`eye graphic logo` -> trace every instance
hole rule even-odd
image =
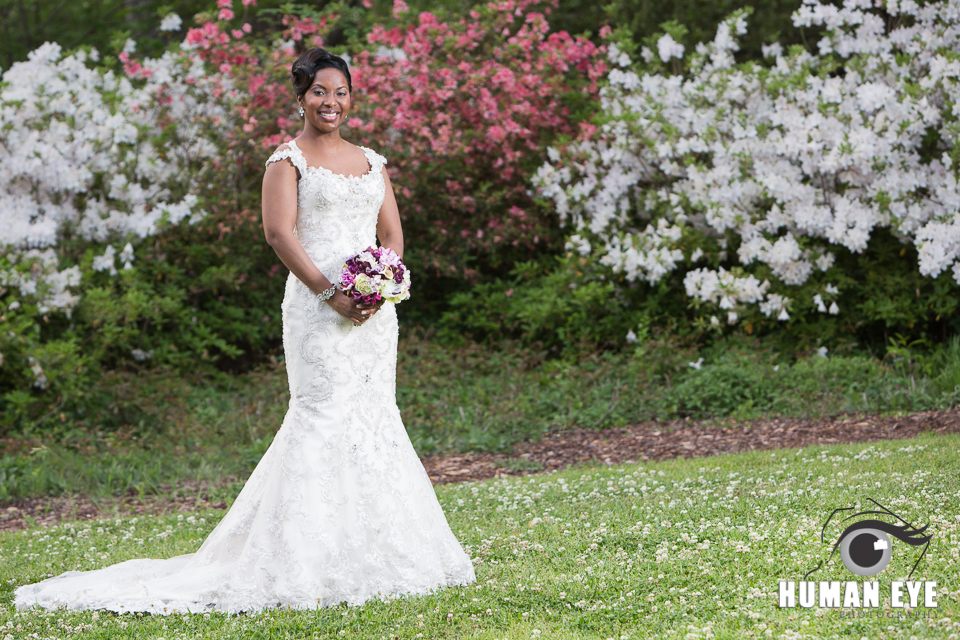
[[[804,576],[804,580],[832,559],[838,550],[844,566],[852,573],[858,576],[867,577],[877,575],[887,567],[892,557],[890,535],[914,547],[923,546],[923,551],[917,559],[907,579],[911,577],[922,559],[925,555],[933,536],[925,533],[929,525],[918,528],[896,514],[873,499],[867,498],[880,510],[868,510],[855,513],[844,518],[843,522],[863,516],[881,516],[897,521],[897,523],[875,518],[860,520],[851,524],[844,529],[834,544],[830,555]],[[821,535],[822,542],[827,543],[825,533],[827,527],[836,514],[848,511],[855,511],[856,507],[836,508],[824,523]]]

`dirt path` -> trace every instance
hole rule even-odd
[[[898,417],[862,416],[815,419],[777,419],[742,422],[694,421],[649,422],[627,427],[598,430],[576,429],[546,434],[541,441],[520,443],[510,454],[465,454],[423,457],[422,462],[434,485],[492,478],[502,475],[522,475],[566,468],[572,465],[597,463],[610,465],[626,462],[698,457],[755,450],[866,442],[914,437],[924,432],[941,434],[960,433],[960,408],[944,412],[924,412]],[[224,502],[211,502],[208,497],[210,486],[185,483],[159,496],[131,496],[96,502],[84,497],[42,498],[22,499],[0,504],[0,531],[19,530],[36,524],[49,525],[59,521],[227,508]]]
[[[576,429],[548,434],[541,441],[520,443],[511,454],[464,454],[452,456],[426,456],[422,461],[434,484],[491,478],[503,473],[518,475],[533,472],[526,470],[513,471],[497,466],[508,459],[525,460],[529,466],[540,465],[546,470],[565,468],[573,464],[593,460],[610,465],[625,462],[699,457],[756,450],[802,447],[823,444],[844,444],[908,438],[927,431],[939,434],[960,433],[960,408],[944,412],[922,412],[899,417],[849,416],[821,419],[799,419],[785,418],[741,422],[691,421],[650,422],[627,427],[598,430]]]

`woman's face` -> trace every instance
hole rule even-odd
[[[322,133],[329,133],[337,130],[345,120],[351,106],[351,100],[346,77],[341,71],[331,68],[323,68],[316,72],[312,84],[301,99],[301,105],[304,109],[304,116],[306,120]]]

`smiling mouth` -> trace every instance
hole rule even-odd
[[[328,122],[332,122],[336,121],[340,114],[336,112],[318,112],[321,119]]]

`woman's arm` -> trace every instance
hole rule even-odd
[[[264,175],[262,189],[262,204],[263,226],[267,243],[273,248],[283,264],[314,293],[319,293],[334,286],[315,265],[293,233],[297,217],[297,170],[288,159],[268,164]],[[364,305],[358,305],[348,296],[338,289],[327,301],[338,313],[356,323],[361,323],[369,317]]]
[[[384,200],[379,213],[376,232],[381,246],[390,248],[402,258],[404,247],[403,236],[398,208],[392,186],[385,166],[382,171],[386,189]]]

